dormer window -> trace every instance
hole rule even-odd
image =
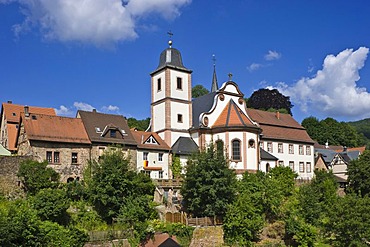
[[[116,130],[110,130],[110,137],[112,138],[116,138]]]
[[[148,144],[158,144],[154,137],[152,136],[150,136],[146,141],[145,143]]]

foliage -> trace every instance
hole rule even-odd
[[[182,168],[180,160],[180,157],[175,155],[173,155],[171,168],[173,177],[176,178],[180,177],[181,175]]]
[[[98,163],[89,164],[95,168],[90,168],[92,171],[92,178],[89,182],[88,187],[90,197],[98,213],[106,222],[111,223],[113,222],[113,218],[117,217],[120,209],[126,202],[126,198],[131,197],[133,198],[147,195],[152,197],[155,188],[149,176],[137,172],[131,168],[129,159],[125,157],[120,149],[119,149],[104,153],[99,162]]]
[[[370,118],[367,118],[365,119],[353,122],[348,122],[348,124],[355,128],[357,132],[361,135],[366,142],[367,146],[367,150],[368,149],[370,148]]]
[[[328,229],[328,232],[334,234],[334,238],[332,241],[332,245],[341,247],[354,246],[369,246],[370,240],[370,198],[367,196],[363,197],[359,197],[355,195],[347,195],[340,199],[338,204],[335,205],[335,209],[331,211],[331,216]]]
[[[205,86],[199,85],[195,85],[192,89],[192,98],[197,98],[201,96],[205,95],[209,93],[209,90],[204,87]]]
[[[337,192],[338,186],[336,181],[332,173],[330,172],[315,170],[315,176],[311,183],[300,186],[298,194],[299,207],[299,211],[300,215],[306,222],[315,226],[322,227],[328,222],[329,218],[329,213],[335,206],[338,200]]]
[[[226,212],[228,204],[232,203],[235,197],[235,192],[236,176],[233,170],[228,168],[228,164],[224,157],[218,154],[213,145],[211,145],[205,150],[195,154],[187,161],[186,174],[182,185],[181,192],[183,196],[183,205],[186,212],[190,213],[194,216],[224,216]]]
[[[65,187],[67,195],[68,198],[73,201],[77,201],[85,199],[87,199],[87,190],[85,186],[84,185],[84,181],[79,181],[75,180],[71,182],[66,184],[65,183]]]
[[[96,230],[106,230],[108,226],[101,218],[91,205],[90,205],[85,201],[80,201],[72,202],[71,205],[71,210],[69,210],[71,221],[70,221],[72,225],[81,230],[85,230],[89,231]]]
[[[369,196],[370,194],[370,151],[368,150],[364,150],[366,151],[362,153],[357,160],[352,160],[348,166],[347,165],[347,170],[349,186],[348,190],[353,192],[363,197],[367,195]]]
[[[59,223],[59,224],[66,225],[68,222],[68,218],[67,210],[69,207],[70,203],[67,197],[65,190],[61,189],[56,189],[46,188],[48,189],[43,189],[38,192],[33,198],[31,198],[32,203],[32,207],[37,211],[37,213],[41,220],[47,220]]]
[[[295,216],[297,215],[292,214],[286,221],[286,233],[288,236],[290,235],[292,241],[293,241],[292,245],[297,246],[313,246],[317,239],[318,232],[317,228],[307,223],[302,218]]]
[[[151,228],[153,233],[158,232],[167,233],[171,236],[176,236],[177,240],[178,239],[181,246],[189,246],[190,243],[193,235],[194,228],[190,226],[187,226],[183,224],[179,223],[169,223],[157,220],[152,220],[149,225],[149,228]]]
[[[54,169],[47,167],[47,162],[39,162],[31,160],[26,160],[20,164],[20,167],[17,175],[21,178],[26,192],[32,195],[36,194],[40,190],[46,188],[54,188],[58,187],[59,183],[59,175]]]
[[[279,109],[285,109],[291,116],[292,114],[291,109],[293,106],[290,100],[290,96],[285,96],[282,94],[276,89],[260,89],[256,91],[255,91],[248,100],[247,103],[247,107],[263,110],[267,110],[271,108],[276,110]]]
[[[355,147],[360,146],[366,144],[363,136],[357,133],[354,127],[344,122],[339,122],[332,118],[327,118],[320,121],[314,117],[308,117],[302,121],[302,126],[305,127],[308,133],[312,139],[316,140],[319,144],[324,144],[327,142],[331,145],[339,145],[349,147]]]
[[[145,131],[149,126],[150,122],[150,118],[147,118],[142,120],[138,120],[132,117],[131,117],[127,119],[127,122],[130,129],[133,128],[135,128],[141,131]]]

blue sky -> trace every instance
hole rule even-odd
[[[173,32],[173,46],[181,51],[184,65],[193,71],[193,85],[201,84],[210,90],[213,68],[212,54],[216,55],[216,67],[219,84],[227,80],[229,71],[233,74],[233,78],[247,98],[255,90],[266,87],[274,87],[290,97],[294,105],[293,116],[299,121],[311,115],[320,118],[333,117],[342,121],[358,120],[370,116],[370,66],[367,61],[370,44],[370,5],[368,1],[327,0],[319,1],[234,0],[230,1],[204,0],[83,0],[0,0],[0,101],[35,106],[54,107],[60,115],[75,116],[77,109],[90,110],[95,107],[100,112],[115,113],[140,119],[150,117],[150,74],[158,65],[160,53],[167,47],[169,29]]]

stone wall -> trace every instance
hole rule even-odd
[[[19,169],[20,163],[28,159],[32,159],[34,157],[28,156],[0,156],[0,194],[5,196],[9,198],[12,198],[17,197],[22,193],[20,180],[17,176],[18,171]]]

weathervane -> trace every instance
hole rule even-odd
[[[214,68],[216,65],[216,58],[214,53],[212,56],[212,57]]]
[[[232,81],[232,75],[233,77],[232,73],[230,73],[228,74],[229,80],[230,81]]]
[[[170,49],[172,46],[172,38],[173,34],[170,29],[167,33],[169,36],[169,42],[168,42]]]

